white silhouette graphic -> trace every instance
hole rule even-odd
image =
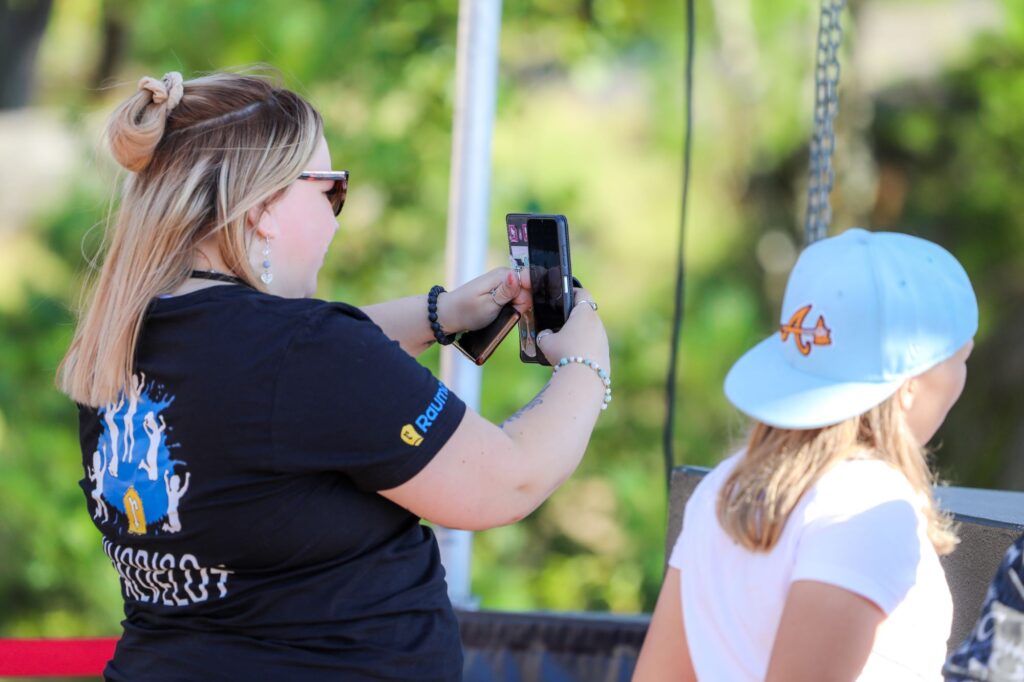
[[[105,523],[108,519],[109,515],[107,506],[103,499],[104,473],[106,466],[104,459],[105,455],[105,446],[101,444],[101,449],[104,450],[104,455],[101,455],[100,451],[94,451],[92,468],[87,466],[86,471],[89,480],[94,484],[94,488],[91,494],[92,499],[96,502],[96,507],[93,518],[98,520],[102,514],[101,523]]]
[[[159,475],[158,470],[158,453],[162,435],[166,429],[166,425],[163,415],[159,417],[160,424],[158,425],[154,412],[150,411],[145,416],[143,422],[143,426],[149,437],[149,445],[145,459],[139,463],[139,469],[147,471],[149,480],[156,481]]]
[[[104,418],[107,428],[111,450],[109,464],[110,474],[117,479],[118,475],[118,452],[119,430],[115,421],[115,417],[120,410],[125,405],[123,396],[117,403],[111,403],[106,406],[104,413]]]
[[[186,492],[188,488],[190,479],[190,472],[186,472],[184,484],[182,486],[180,477],[176,474],[169,477],[169,473],[166,469],[164,472],[164,478],[168,501],[167,513],[168,521],[162,525],[162,529],[167,532],[176,533],[182,529],[178,513],[178,508],[179,502]]]
[[[129,395],[129,400],[128,409],[124,417],[123,422],[125,431],[124,436],[124,447],[121,456],[122,461],[132,462],[135,439],[135,429],[133,421],[144,386],[145,377],[144,372],[137,376],[133,374],[131,378],[131,387]],[[157,480],[154,475],[151,480]]]

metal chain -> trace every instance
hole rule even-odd
[[[808,196],[805,224],[806,243],[810,244],[826,236],[832,215],[830,196],[835,177],[832,161],[835,145],[834,121],[839,109],[838,88],[840,69],[838,54],[843,35],[840,19],[846,0],[822,0],[816,55],[814,120],[814,127],[810,143]]]

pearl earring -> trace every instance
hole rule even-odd
[[[264,258],[262,263],[263,271],[260,277],[261,281],[265,284],[270,284],[273,280],[273,275],[271,271],[271,263],[270,258],[271,250],[269,237],[265,237],[265,245],[262,254]]]

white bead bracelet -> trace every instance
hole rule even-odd
[[[594,361],[578,356],[562,357],[558,362],[553,365],[553,370],[556,374],[560,368],[572,363],[581,364],[589,367],[593,369],[604,384],[605,390],[603,401],[601,409],[605,411],[612,399],[611,381],[608,373],[604,370]]]

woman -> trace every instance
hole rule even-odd
[[[125,608],[124,633],[104,674],[111,680],[251,679],[460,680],[461,647],[434,536],[420,518],[455,528],[484,529],[514,522],[530,513],[570,475],[580,460],[607,394],[608,338],[586,290],[563,330],[537,339],[547,358],[586,357],[561,368],[538,397],[500,428],[482,419],[412,358],[438,340],[449,342],[451,332],[485,327],[507,302],[524,311],[531,297],[511,270],[494,270],[448,293],[415,296],[361,309],[311,298],[347,189],[347,173],[333,170],[319,115],[303,98],[262,78],[222,73],[185,82],[175,72],[158,79],[146,78],[109,121],[108,136],[114,157],[129,171],[106,257],[59,374],[60,387],[80,405],[83,487],[109,559],[121,578]]]
[[[676,544],[633,680],[905,681],[939,680],[952,620],[951,597],[938,556],[950,552],[957,541],[948,520],[935,506],[924,448],[962,392],[978,316],[977,303],[966,273],[953,257],[935,244],[911,236],[854,229],[811,246],[802,253],[789,278],[778,332],[752,349],[735,364],[724,383],[728,399],[755,422],[745,450],[725,460],[703,479],[686,505],[683,530]]]

